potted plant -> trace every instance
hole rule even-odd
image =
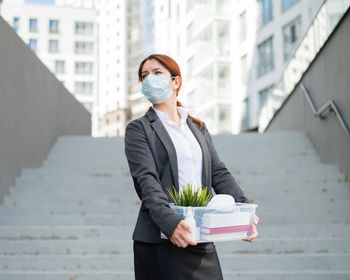
[[[207,206],[207,205],[213,196],[213,194],[208,192],[208,191],[207,187],[203,188],[202,189],[202,185],[194,191],[192,184],[191,185],[190,183],[183,187],[183,188],[181,192],[176,190],[176,189],[173,185],[173,189],[168,188],[168,192],[171,198],[171,199],[175,206],[182,206],[186,207],[190,206],[195,207],[203,207]]]
[[[194,239],[198,239],[199,229],[201,222],[202,218],[205,213],[212,212],[211,210],[207,209],[207,205],[214,195],[210,191],[209,193],[207,187],[202,188],[202,184],[199,188],[194,189],[190,183],[182,187],[182,191],[177,191],[175,187],[168,188],[168,192],[171,199],[170,207],[180,216],[187,222],[191,223],[191,221],[194,217],[195,226],[194,224],[193,232],[194,236],[198,237]]]

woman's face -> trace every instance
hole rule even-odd
[[[146,78],[148,74],[159,75],[164,75],[169,77],[170,88],[171,87],[173,91],[177,89],[179,87],[180,83],[180,78],[178,75],[173,81],[171,78],[171,73],[160,63],[155,59],[148,59],[144,64],[142,68],[141,78],[141,82],[142,81]]]

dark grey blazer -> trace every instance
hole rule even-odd
[[[155,243],[168,242],[160,237],[160,230],[169,238],[177,225],[180,221],[181,217],[171,210],[169,204],[170,198],[167,194],[167,188],[174,185],[178,190],[178,165],[175,147],[166,129],[151,105],[145,115],[128,123],[125,133],[125,152],[136,192],[142,202],[132,238],[134,240],[151,243]],[[220,160],[213,144],[212,139],[204,123],[204,127],[201,131],[198,125],[189,118],[187,118],[186,122],[201,146],[203,156],[202,181],[203,186],[207,186],[209,191],[214,190],[216,194],[228,194],[234,197],[236,202],[249,202],[242,191],[240,186],[235,179]]]

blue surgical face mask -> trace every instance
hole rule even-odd
[[[148,74],[146,78],[143,80],[142,85],[141,91],[149,101],[153,104],[159,104],[167,100],[171,95],[173,91],[170,86],[169,79],[169,77],[164,75],[158,75]]]

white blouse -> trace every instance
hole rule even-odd
[[[188,126],[186,122],[188,116],[188,112],[184,107],[177,106],[178,111],[181,117],[181,123],[180,127],[174,124],[168,122],[168,114],[162,112],[155,108],[153,108],[162,122],[166,129],[175,147],[177,157],[178,169],[179,188],[181,192],[183,186],[191,183],[194,188],[200,188],[202,181],[202,151],[200,146],[197,140],[191,130]]]

